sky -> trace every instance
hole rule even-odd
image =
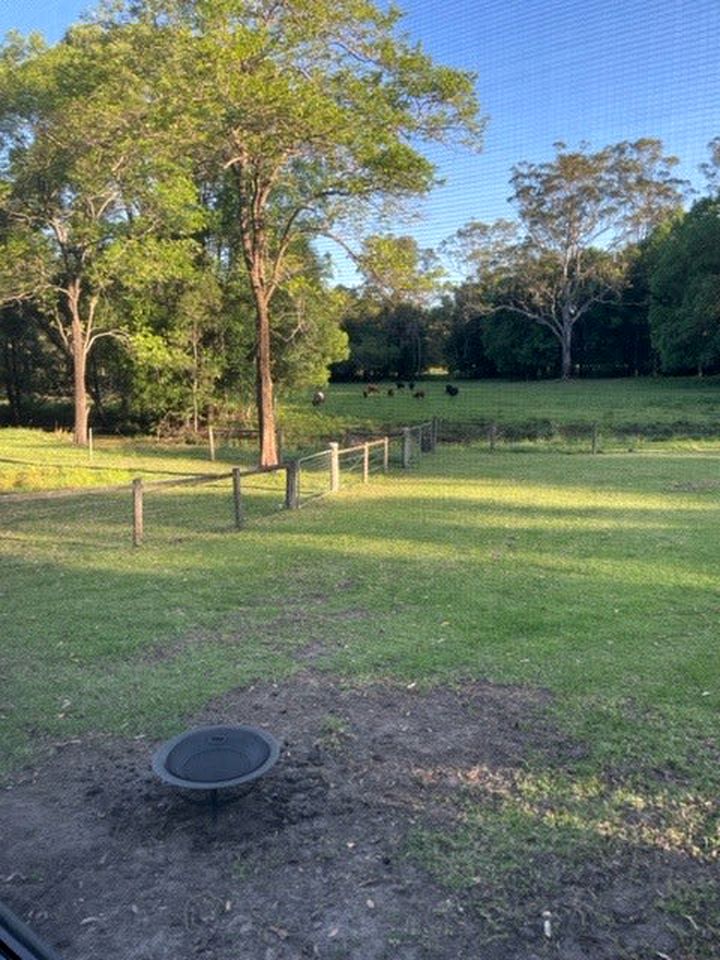
[[[483,153],[475,155],[462,150],[435,148],[428,153],[446,182],[418,207],[420,219],[410,225],[398,225],[396,232],[413,234],[423,247],[435,247],[470,219],[487,221],[514,214],[507,200],[512,165],[521,161],[541,162],[552,158],[554,141],[563,141],[572,149],[585,140],[595,150],[612,143],[649,136],[662,139],[667,152],[680,157],[679,173],[701,191],[705,183],[697,167],[708,158],[707,143],[720,132],[720,0],[398,0],[406,14],[401,28],[414,41],[418,41],[436,61],[476,73],[478,95],[488,122]],[[52,42],[89,6],[88,0],[0,0],[0,36],[13,27],[23,32],[39,30]],[[340,266],[337,278],[347,283],[347,267]]]

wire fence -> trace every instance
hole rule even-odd
[[[225,472],[202,473],[159,479],[137,477],[130,483],[98,487],[92,486],[35,493],[0,494],[4,537],[90,542],[110,548],[130,542],[137,548],[147,541],[173,543],[186,539],[193,531],[222,534],[240,529],[256,518],[271,516],[284,509],[296,509],[351,484],[370,482],[371,476],[388,472],[393,465],[408,468],[420,453],[435,449],[438,431],[437,421],[429,421],[384,437],[363,440],[344,446],[332,442],[326,449],[267,468],[250,469],[237,467]]]

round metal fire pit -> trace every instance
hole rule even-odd
[[[268,771],[276,763],[279,756],[279,745],[271,735],[254,727],[238,725],[234,726],[212,726],[197,728],[178,735],[162,745],[153,756],[152,767],[156,774],[167,783],[190,790],[206,790],[215,791],[253,781]]]

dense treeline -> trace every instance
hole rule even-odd
[[[720,139],[711,143],[711,161],[704,166],[710,195],[695,202],[687,213],[681,207],[688,186],[671,175],[676,159],[662,156],[662,145],[653,139],[611,146],[593,155],[586,150],[571,152],[559,143],[555,161],[542,165],[520,164],[512,175],[519,221],[484,224],[472,221],[445,244],[445,252],[466,268],[466,278],[445,291],[433,307],[411,302],[391,308],[354,303],[343,322],[350,341],[350,360],[333,367],[337,378],[419,375],[433,365],[447,366],[452,373],[466,377],[551,378],[577,376],[611,377],[668,373],[712,373],[720,371]]]
[[[460,376],[538,378],[720,371],[720,139],[712,143],[706,173],[709,193],[684,212],[688,186],[674,176],[675,159],[653,138],[576,151],[557,143],[552,161],[518,163],[510,176],[516,220],[467,223],[437,251],[421,249],[413,238],[382,233],[362,237],[361,228],[432,188],[436,170],[412,143],[456,141],[478,150],[483,132],[472,76],[436,65],[396,32],[398,15],[361,0],[274,2],[270,0],[121,0],[106,5],[52,48],[36,37],[9,36],[0,50],[0,381],[7,402],[0,410],[7,423],[42,423],[56,419],[51,403],[71,404],[75,439],[84,444],[90,420],[103,429],[199,428],[212,419],[255,417],[259,427],[261,464],[274,464],[276,391],[318,387],[332,374],[336,379],[416,378],[436,366]],[[329,264],[314,244],[320,236],[334,239],[352,256],[363,279],[354,290],[331,286]]]

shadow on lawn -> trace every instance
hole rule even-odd
[[[76,960],[100,956],[241,958],[341,957],[362,960],[474,960],[481,946],[484,960],[712,957],[716,931],[717,828],[708,777],[701,787],[663,758],[661,719],[649,724],[642,704],[664,684],[681,717],[698,721],[699,682],[711,684],[708,649],[719,586],[705,560],[714,549],[715,499],[671,491],[666,484],[699,477],[679,459],[646,492],[635,478],[568,459],[568,468],[540,482],[532,465],[502,490],[462,489],[475,473],[454,485],[426,476],[418,495],[392,480],[359,496],[232,530],[229,496],[169,494],[142,550],[129,547],[129,503],[118,498],[111,512],[59,503],[9,513],[3,573],[5,729],[21,741],[44,744],[46,758],[37,774],[20,775],[0,803],[14,831],[0,877],[9,876],[8,899]],[[191,722],[223,720],[263,724],[286,738],[285,761],[215,836],[148,774],[146,740],[87,740],[88,729],[155,739]],[[619,700],[637,696],[638,744],[661,744],[631,771],[597,762],[597,743],[577,744],[549,724],[551,703],[541,691],[476,683],[425,689],[423,682],[485,674],[562,687],[578,710],[587,710],[593,695],[607,701],[606,719],[620,723],[616,742],[627,748],[634,718],[613,718]],[[696,750],[695,769],[717,770],[717,751],[696,724],[676,752]],[[351,682],[357,677],[394,677],[401,685]],[[287,677],[307,663],[325,670]],[[550,911],[551,938],[543,930],[544,910]],[[596,726],[593,738],[617,736]]]

